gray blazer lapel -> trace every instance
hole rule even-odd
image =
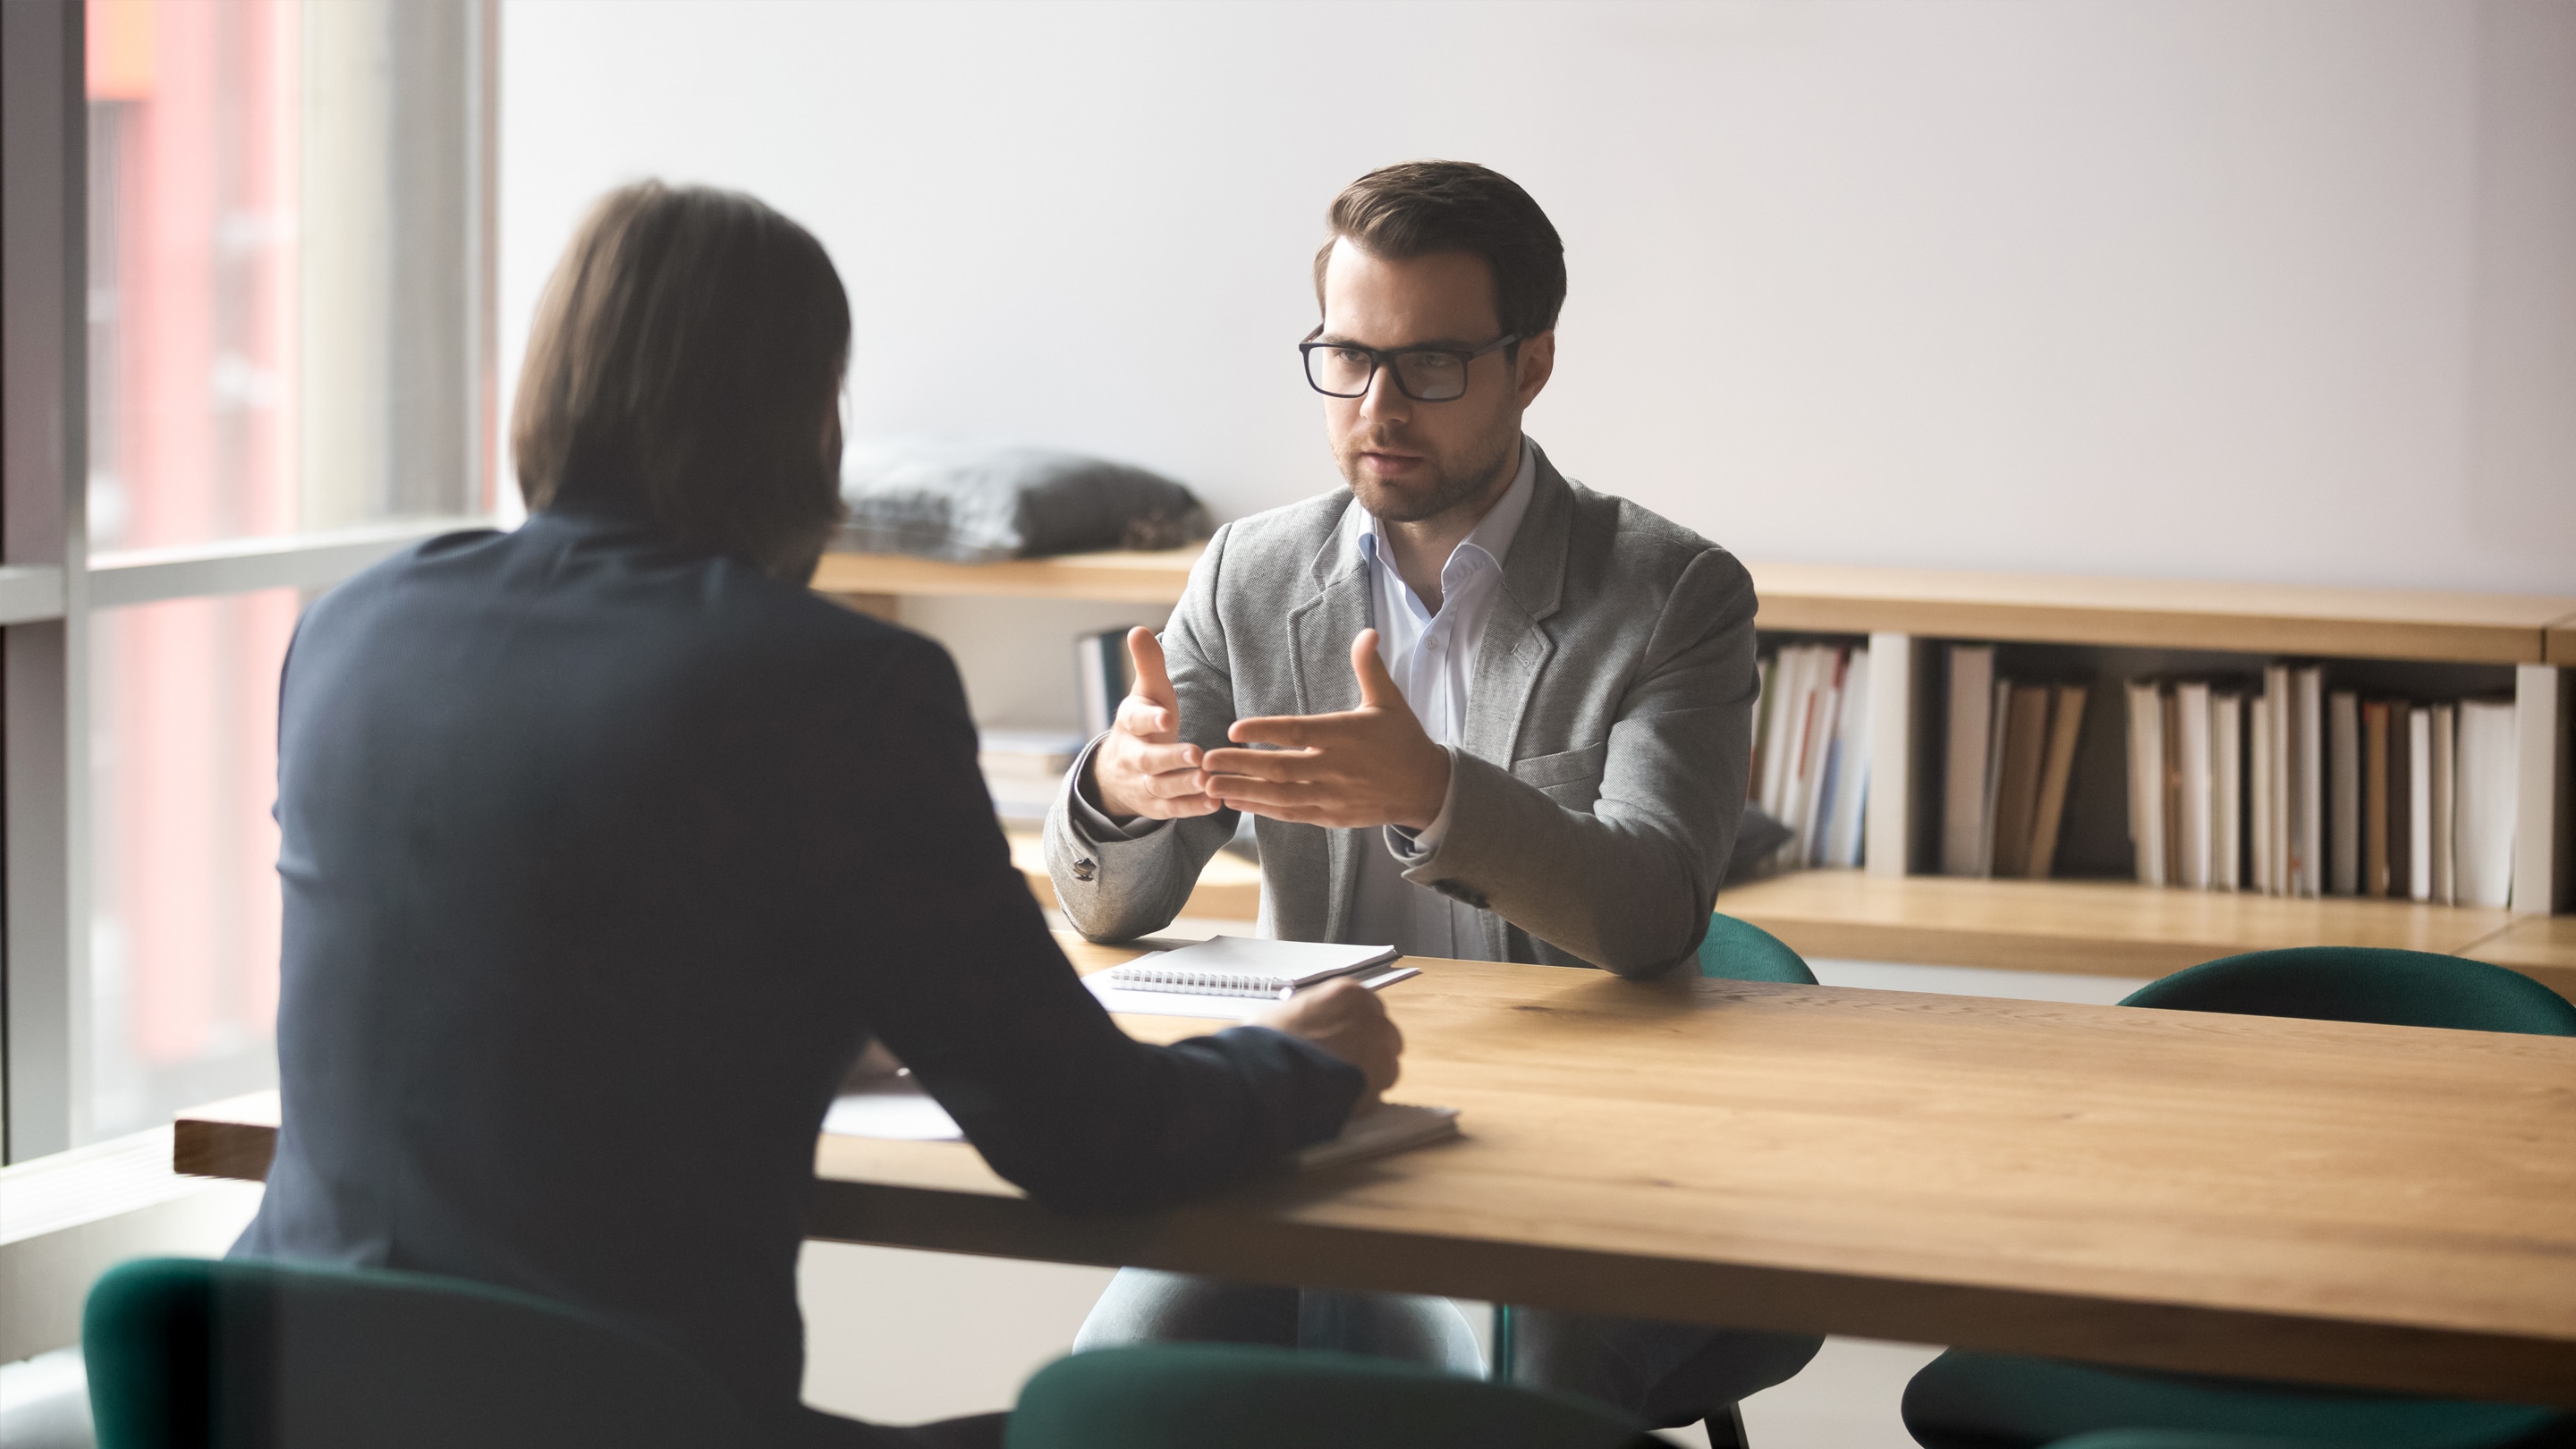
[[[1570,538],[1572,492],[1541,451],[1538,456],[1533,495],[1503,566],[1502,592],[1479,643],[1463,732],[1464,747],[1472,754],[1508,770],[1526,709],[1555,645],[1540,623],[1559,609]]]
[[[1358,684],[1350,670],[1349,653],[1353,637],[1370,624],[1369,574],[1346,526],[1338,528],[1315,556],[1311,569],[1319,592],[1291,610],[1287,622],[1291,654],[1289,661],[1299,714],[1331,713],[1358,707]],[[1329,878],[1325,939],[1338,941],[1344,937],[1361,863],[1349,830],[1327,830]]]

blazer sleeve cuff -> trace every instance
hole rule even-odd
[[[1172,822],[1139,816],[1122,826],[1105,813],[1091,798],[1096,787],[1092,780],[1092,765],[1104,736],[1097,737],[1082,751],[1069,771],[1065,785],[1066,822],[1070,832],[1085,843],[1096,845],[1145,839]]]
[[[1418,833],[1393,825],[1383,827],[1388,847],[1400,863],[1409,866],[1437,852],[1449,833],[1456,809],[1460,772],[1457,761],[1462,752],[1454,746],[1443,747],[1451,758],[1449,781],[1441,807],[1430,824]]]
[[[1400,855],[1404,878],[1480,909],[1490,909],[1491,880],[1478,881],[1479,844],[1491,839],[1498,827],[1508,833],[1516,805],[1525,810],[1528,803],[1554,808],[1534,789],[1505,770],[1467,751],[1453,748],[1450,791],[1444,806],[1445,828],[1433,849]],[[1536,802],[1515,802],[1514,795],[1537,795]]]

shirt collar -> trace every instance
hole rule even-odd
[[[1509,552],[1534,494],[1538,450],[1524,437],[1521,441],[1519,466],[1511,484],[1444,564],[1444,577],[1451,566],[1463,561],[1459,556],[1472,549],[1498,571]],[[1383,542],[1383,522],[1363,507],[1350,508],[1347,525],[1354,530],[1362,557],[1373,566],[1379,558]]]

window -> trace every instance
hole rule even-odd
[[[370,0],[15,0],[1,8],[8,97],[8,463],[0,577],[7,785],[6,1151],[12,1161],[156,1124],[180,1107],[272,1082],[278,919],[273,802],[276,677],[300,607],[316,592],[409,542],[490,514],[493,442],[489,296],[493,0],[427,6]]]

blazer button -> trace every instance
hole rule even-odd
[[[1072,870],[1074,877],[1077,881],[1088,882],[1094,879],[1096,868],[1095,862],[1088,858],[1079,858],[1073,863]]]

